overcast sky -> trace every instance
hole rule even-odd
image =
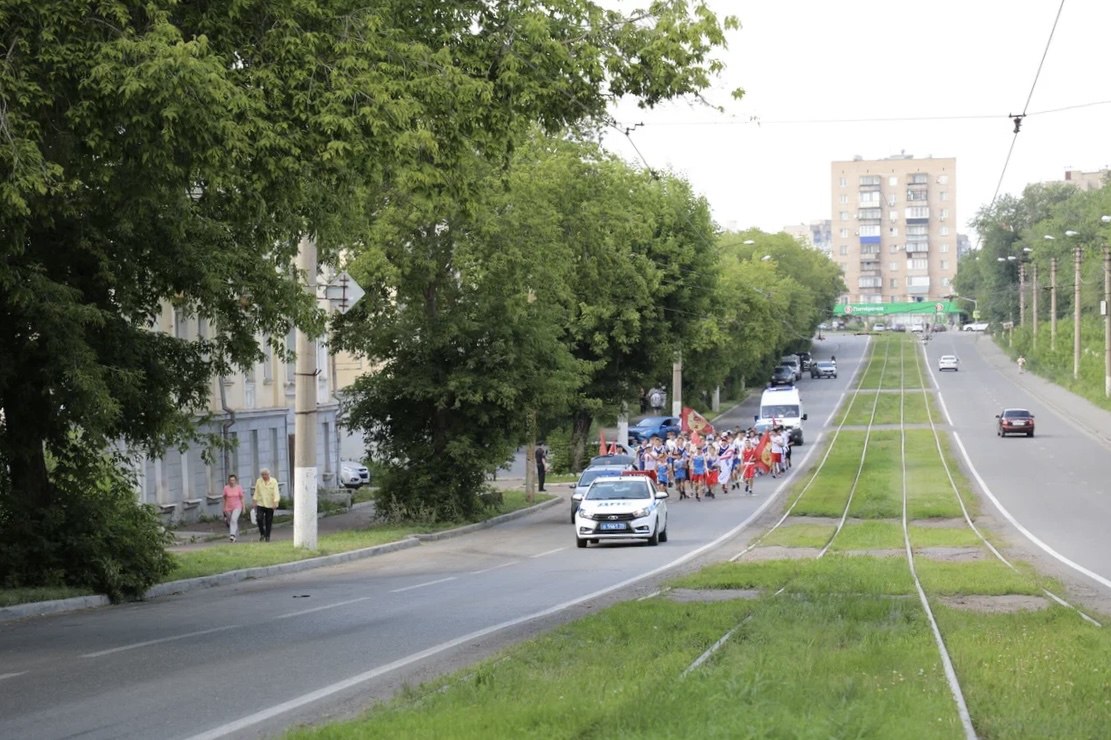
[[[957,159],[957,223],[976,240],[967,222],[990,201],[1003,174],[1001,192],[1019,194],[1027,183],[1063,179],[1065,169],[1099,170],[1111,164],[1111,0],[1065,0],[1037,83],[1036,76],[1061,0],[925,0],[880,3],[860,0],[709,0],[717,13],[737,15],[743,27],[729,35],[729,49],[721,55],[728,68],[706,97],[726,110],[722,113],[690,103],[672,103],[651,112],[623,106],[613,112],[623,126],[644,123],[629,135],[610,132],[605,145],[629,161],[681,173],[710,203],[717,223],[724,228],[778,231],[787,225],[830,218],[830,162],[854,158],[877,159],[900,153]],[[1004,165],[1013,137],[1012,115],[1028,111],[1004,175]],[[727,93],[738,86],[747,93],[737,102]],[[621,2],[627,9],[643,3]]]

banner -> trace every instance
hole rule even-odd
[[[700,436],[704,436],[710,434],[714,434],[714,428],[706,418],[696,411],[689,407],[683,407],[681,415],[681,428],[683,432],[691,433],[695,433]]]
[[[607,448],[605,440],[604,431],[600,431],[600,436],[599,449],[598,453],[600,457],[601,456],[607,455]]]

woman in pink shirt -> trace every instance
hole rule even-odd
[[[225,521],[229,529],[229,538],[231,542],[236,542],[239,530],[238,521],[244,507],[244,492],[239,483],[236,475],[229,475],[227,484],[223,488],[224,515]]]

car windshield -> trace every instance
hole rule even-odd
[[[658,426],[667,419],[664,417],[646,417],[636,424],[637,427],[646,428],[654,428]]]
[[[831,368],[834,366],[832,362],[826,361],[819,361],[816,365],[820,368]]]
[[[632,455],[619,453],[619,454],[599,456],[591,458],[589,467],[593,467],[599,465],[630,465],[636,458]]]
[[[651,498],[648,485],[642,480],[634,478],[627,481],[603,481],[594,483],[583,498],[591,500],[612,500],[645,499]]]
[[[795,417],[799,416],[799,407],[795,405],[780,404],[782,405],[768,405],[761,407],[761,417],[766,419],[784,417]]]
[[[593,468],[588,468],[581,473],[577,486],[580,487],[586,487],[596,479],[600,477],[620,475],[621,470],[608,466]]]
[[[1029,411],[1024,409],[1008,409],[1003,412],[1002,416],[1005,418],[1025,418],[1030,416]]]
[[[957,360],[956,356],[948,355],[941,357],[941,361],[946,362],[954,362]]]

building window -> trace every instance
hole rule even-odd
[[[174,325],[173,330],[175,338],[184,339],[185,337],[186,316],[183,308],[175,308],[173,317]]]
[[[848,202],[848,195],[847,193],[844,193],[840,194],[840,203],[843,204],[847,204]]]
[[[913,258],[908,260],[908,270],[928,270],[928,260],[920,258]]]
[[[862,220],[880,220],[882,217],[882,212],[880,208],[861,208],[858,214],[858,218]]]
[[[897,289],[898,286],[897,281],[898,283],[897,278],[890,278],[889,281],[889,288],[893,289]]]
[[[847,180],[844,176],[839,179],[839,186],[843,188],[847,186]]]
[[[891,243],[889,246],[889,253],[898,253],[902,250],[900,244],[896,243]]]
[[[947,219],[949,216],[949,210],[947,209],[941,209],[940,215],[940,219],[943,221]]]
[[[915,173],[910,175],[908,181],[912,184],[928,184],[928,175],[925,173]]]
[[[877,186],[881,185],[881,178],[877,175],[864,175],[860,177],[860,186]]]
[[[865,244],[861,245],[860,252],[863,255],[877,255],[880,253],[881,245],[877,244]]]
[[[839,229],[839,233],[840,237],[845,238],[849,237],[848,229],[843,227]]]
[[[941,191],[939,196],[941,201],[948,201],[949,199],[949,195],[947,191]]]
[[[929,276],[909,276],[906,278],[908,287],[928,287],[930,283],[930,279]]]
[[[906,208],[906,217],[909,219],[921,219],[929,217],[929,208],[926,206],[913,206]]]
[[[940,263],[940,269],[943,270],[947,270],[949,269],[948,264],[948,260],[941,260]]]
[[[899,228],[896,226],[891,226],[889,229],[889,235],[894,237],[899,235]]]
[[[847,221],[851,218],[849,212],[845,211],[841,211],[839,215],[841,221]]]
[[[889,221],[897,221],[899,217],[897,210],[889,210]]]
[[[285,363],[285,384],[288,386],[294,386],[296,378],[295,360],[287,360]],[[296,346],[295,330],[290,330],[286,338],[285,350],[288,352]]]
[[[951,283],[951,279],[948,277],[943,277],[941,281],[943,287],[949,287]]]
[[[895,261],[890,261],[888,264],[888,270],[893,272],[898,270],[898,263]]]
[[[859,201],[862,206],[869,205],[880,205],[881,199],[879,191],[864,191],[859,194]]]
[[[890,175],[888,181],[890,186],[894,187],[898,185],[898,180],[897,176],[893,175]]]
[[[839,250],[839,254],[842,256],[846,256],[848,253],[848,249],[847,245],[843,244],[841,244]]]
[[[859,229],[859,236],[864,237],[877,237],[881,236],[881,227],[877,224],[862,224]]]
[[[943,184],[941,185],[947,184],[948,180],[948,176],[944,174],[938,176],[936,180],[938,184]]]
[[[940,235],[943,236],[948,236],[949,234],[949,227],[946,225],[944,225],[940,227]]]
[[[939,248],[939,252],[943,253],[947,253],[949,250],[949,242],[941,242]]]
[[[262,349],[263,350],[262,373],[264,383],[269,384],[273,382],[273,350],[270,344],[269,334],[265,339]]]

